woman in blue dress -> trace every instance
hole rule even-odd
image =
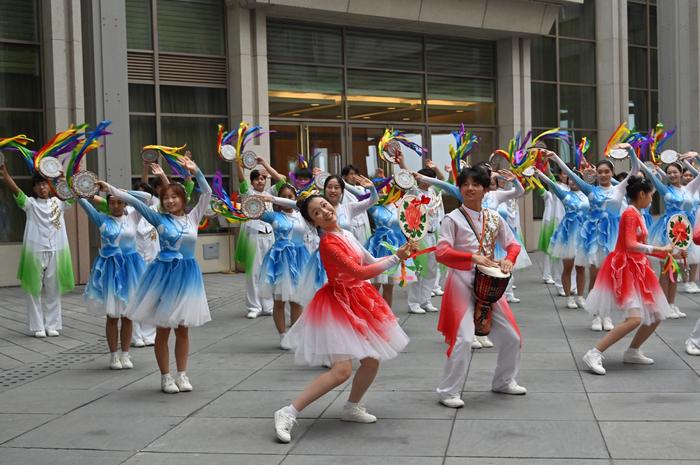
[[[93,264],[84,295],[90,310],[106,314],[106,337],[110,352],[110,369],[129,369],[134,367],[129,355],[132,327],[132,322],[126,315],[126,309],[134,294],[145,269],[145,263],[136,248],[136,231],[141,215],[135,210],[127,211],[125,202],[113,196],[107,196],[108,215],[100,212],[87,200],[81,197],[78,201],[90,219],[99,229],[101,241],[99,253]],[[117,352],[120,341],[122,353]],[[121,331],[118,330],[121,319]]]
[[[199,224],[210,202],[212,191],[203,174],[191,159],[183,157],[182,165],[196,177],[200,192],[197,203],[190,212],[186,213],[186,195],[184,187],[180,184],[174,183],[164,187],[160,196],[163,213],[156,212],[133,195],[101,182],[102,187],[112,195],[123,200],[134,208],[150,223],[156,228],[159,236],[160,250],[156,259],[147,267],[139,286],[126,311],[128,318],[157,326],[154,351],[161,373],[161,389],[167,393],[192,391],[192,386],[186,374],[189,348],[188,331],[190,327],[198,327],[211,320],[202,274],[195,257],[195,249]],[[170,375],[168,339],[172,328],[176,335],[175,354],[178,374],[175,379]]]
[[[547,157],[558,165],[579,187],[589,200],[590,209],[582,226],[579,235],[583,243],[583,248],[587,257],[587,264],[590,268],[589,289],[593,288],[599,267],[610,252],[614,250],[617,239],[620,219],[625,197],[627,183],[631,176],[636,176],[639,171],[639,163],[636,157],[631,158],[631,169],[626,178],[617,185],[613,185],[614,169],[613,163],[606,159],[599,161],[596,166],[597,185],[589,184],[568,167],[554,152],[548,152]],[[613,329],[612,320],[608,317],[601,319],[599,315],[595,315],[590,328],[595,331],[609,331]],[[578,288],[579,295],[583,295],[584,289]],[[630,147],[627,152],[634,152]]]
[[[589,207],[588,199],[581,191],[576,183],[569,180],[569,190],[565,190],[556,182],[538,169],[535,174],[562,203],[564,207],[564,216],[555,228],[548,245],[548,252],[550,256],[562,260],[563,267],[561,279],[565,294],[567,298],[567,309],[583,308],[584,298],[580,294],[576,300],[571,294],[572,272],[576,268],[577,289],[585,289],[585,279],[586,257],[582,241],[579,234]]]

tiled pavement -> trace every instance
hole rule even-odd
[[[25,336],[24,298],[18,288],[0,289],[0,464],[62,465],[97,464],[265,464],[304,465],[533,464],[700,464],[700,357],[685,356],[682,343],[700,314],[700,299],[683,295],[678,302],[689,318],[665,322],[647,344],[646,352],[656,360],[655,366],[622,366],[622,342],[606,355],[607,376],[600,377],[581,371],[580,355],[601,335],[588,330],[590,320],[583,311],[566,309],[562,298],[552,296],[555,288],[540,284],[538,268],[534,267],[519,275],[517,292],[523,303],[514,306],[524,339],[520,382],[530,390],[523,398],[490,393],[490,378],[497,357],[494,349],[477,351],[472,361],[464,393],[466,408],[456,411],[439,406],[432,391],[441,370],[444,348],[436,329],[437,314],[407,315],[405,293],[399,290],[394,308],[411,340],[405,354],[384,365],[365,402],[380,420],[374,425],[347,424],[337,420],[349,389],[347,384],[329,394],[303,412],[288,446],[275,442],[271,414],[287,402],[321,370],[294,366],[292,356],[279,350],[271,318],[244,319],[242,275],[207,275],[206,280],[214,321],[191,332],[191,361],[188,373],[196,389],[191,393],[161,395],[155,361],[150,349],[131,349],[136,368],[115,372],[108,369],[102,317],[86,313],[79,291],[64,298],[64,330],[61,337],[40,340]]]

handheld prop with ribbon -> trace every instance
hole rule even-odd
[[[398,143],[412,150],[422,157],[428,154],[428,150],[417,143],[409,140],[407,136],[401,131],[391,128],[393,129],[386,129],[378,144],[378,154],[381,159],[391,164],[399,163],[398,162],[401,156],[400,146],[396,145]]]
[[[185,144],[180,147],[173,147],[158,145],[147,145],[142,148],[142,152],[149,151],[156,151],[163,157],[170,167],[172,171],[181,177],[185,178],[189,176],[189,172],[182,166],[182,159],[186,156],[180,152],[185,149],[187,145]]]
[[[452,178],[452,182],[456,184],[456,179],[461,169],[463,163],[468,165],[467,159],[475,147],[479,140],[477,136],[465,130],[464,124],[462,123],[459,131],[452,131],[451,133],[455,141],[456,147],[449,143],[449,153],[451,158]]]
[[[692,230],[690,222],[685,214],[680,213],[672,216],[668,221],[666,231],[666,236],[671,244],[676,248],[682,250],[686,250],[690,245],[692,238]],[[670,252],[664,262],[662,273],[667,273],[671,282],[676,282],[677,278],[683,276],[681,267]],[[688,269],[686,258],[683,258],[684,262],[684,269]]]
[[[73,149],[66,171],[66,181],[71,189],[73,189],[73,178],[80,170],[80,166],[83,159],[88,153],[100,147],[100,143],[97,139],[100,137],[112,134],[105,129],[112,123],[108,120],[104,120],[97,125],[94,130],[85,133],[85,137]]]
[[[659,122],[654,128],[650,130],[647,139],[649,154],[649,159],[653,162],[658,165],[662,163],[660,156],[664,145],[675,133],[675,128],[669,131],[665,131],[663,123]]]
[[[241,211],[237,193],[235,192],[231,198],[223,187],[223,177],[220,171],[217,171],[211,183],[213,199],[209,205],[213,212],[223,217],[228,223],[240,223],[249,220]]]
[[[34,152],[27,147],[27,143],[35,141],[22,134],[21,134],[7,138],[0,138],[0,152],[7,151],[18,152],[21,156],[27,167],[30,173],[34,173]],[[0,163],[1,166],[4,163]]]
[[[575,148],[575,165],[578,170],[582,170],[591,167],[591,165],[585,157],[585,153],[589,150],[590,146],[590,140],[586,137],[582,137],[579,143]]]
[[[34,171],[41,173],[40,167],[42,160],[48,157],[52,157],[57,158],[61,155],[71,152],[80,142],[83,135],[82,131],[88,126],[84,124],[79,126],[72,126],[68,129],[54,135],[45,145],[35,152],[33,161]],[[59,176],[51,176],[55,178]]]

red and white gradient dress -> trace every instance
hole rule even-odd
[[[670,314],[671,310],[647,255],[651,255],[663,259],[667,255],[662,253],[652,253],[652,246],[646,244],[648,233],[643,216],[637,208],[630,206],[622,213],[618,237],[615,248],[605,259],[598,273],[594,287],[586,300],[585,307],[591,314],[595,313],[603,317],[618,313],[625,317],[641,317],[643,325],[648,325],[664,319]]]
[[[300,318],[287,333],[285,340],[295,352],[295,362],[299,364],[322,365],[344,360],[370,358],[385,360],[395,358],[408,344],[409,338],[401,328],[391,309],[368,280],[399,264],[401,260],[395,255],[377,259],[361,246],[352,233],[344,230],[337,232],[326,232],[322,234],[319,247],[321,259],[328,275],[328,282],[318,290]]]

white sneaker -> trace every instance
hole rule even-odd
[[[639,349],[628,348],[623,354],[623,363],[637,364],[650,365],[654,363],[654,360],[650,358],[645,356]]]
[[[585,309],[585,300],[583,296],[577,296],[576,299],[576,303],[579,308],[584,309]]]
[[[432,303],[428,303],[426,304],[425,304],[421,307],[427,312],[437,312],[439,311],[437,307],[435,307]]]
[[[359,404],[349,407],[344,407],[339,419],[342,421],[362,423],[375,423],[377,420],[376,416],[369,414],[366,410],[364,406]]]
[[[130,358],[130,356],[127,352],[125,355],[123,352],[119,358],[119,362],[121,363],[121,368],[126,369],[131,369],[134,367],[133,363]]]
[[[52,337],[56,337],[60,335],[58,331],[53,329],[47,329],[46,332],[47,336]]]
[[[602,321],[602,324],[603,330],[607,331],[611,331],[614,327],[614,326],[610,317],[604,317]]]
[[[512,303],[520,303],[521,301],[520,299],[514,296],[511,296],[507,297],[507,302]]]
[[[683,289],[678,289],[685,293],[692,293],[692,284],[691,282],[690,282],[683,283],[682,288]]]
[[[271,309],[263,309],[262,311],[262,315],[269,316],[273,314],[273,310]]]
[[[605,375],[606,371],[602,364],[603,356],[599,351],[594,351],[594,349],[590,349],[583,357],[582,359],[586,366],[594,373],[600,375]]]
[[[46,332],[43,330],[42,330],[34,333],[34,337],[39,338],[46,338],[47,336]]]
[[[494,347],[494,345],[492,341],[487,337],[489,336],[475,336],[475,339],[479,341],[481,347],[486,348],[490,348]]]
[[[566,295],[565,290],[564,292],[563,288],[558,288],[557,292],[559,297],[565,297]]]
[[[550,276],[551,277],[543,277],[543,282],[548,285],[555,284],[555,283],[554,279]]]
[[[291,431],[293,427],[297,422],[295,417],[286,413],[285,411],[285,407],[284,407],[275,412],[274,417],[276,435],[279,441],[283,443],[289,443],[291,440]]]
[[[285,341],[284,340],[286,333],[282,333],[281,335],[280,333],[280,349],[285,350],[290,350],[291,348],[289,344]]]
[[[418,306],[409,306],[409,313],[416,314],[425,314],[426,312],[424,309]]]
[[[578,307],[578,306],[573,296],[570,296],[567,298],[567,302],[566,307],[569,309],[577,309]]]
[[[113,370],[121,370],[123,367],[120,359],[118,355],[116,354],[115,354],[111,356],[109,368]]]
[[[479,349],[483,348],[483,346],[480,341],[479,341],[477,336],[474,336],[471,346],[472,349]]]
[[[602,322],[600,317],[596,316],[592,321],[591,328],[591,330],[596,331],[602,331]]]
[[[176,377],[175,382],[176,385],[180,392],[190,392],[194,389],[193,388],[188,378],[185,374],[181,374]]]
[[[431,291],[431,297],[435,297],[436,295],[435,291]]]
[[[674,305],[677,315],[678,313],[679,318],[686,318],[687,316],[685,312],[680,311],[679,307]],[[49,335],[51,335],[50,333]]]
[[[153,339],[144,339],[144,342],[145,346],[154,346],[155,344],[155,340]]]
[[[435,296],[440,296],[444,295],[444,290],[440,287],[435,288],[432,292],[434,295]]]
[[[250,319],[254,319],[258,317],[259,316],[259,312],[255,311],[249,311],[246,316],[246,318]]]
[[[672,304],[669,305],[671,311],[669,315],[668,316],[669,319],[679,319],[680,317],[679,313],[678,312],[678,308],[676,305]]]
[[[161,376],[161,388],[162,392],[170,394],[178,393],[179,389],[171,375],[169,373]]]
[[[440,403],[447,407],[452,408],[462,408],[465,404],[459,395],[452,395],[454,396],[444,397],[440,399]]]
[[[696,282],[690,282],[688,286],[689,288],[688,293],[695,294],[700,293],[700,288]]]
[[[508,384],[499,388],[492,388],[493,392],[506,394],[513,395],[525,395],[527,392],[527,388],[520,386],[514,379]]]
[[[131,346],[139,348],[145,347],[145,342],[141,339],[133,341],[132,340]]]
[[[695,356],[700,356],[700,348],[697,347],[692,341],[688,340],[687,340],[685,344],[685,349],[687,354]]]

